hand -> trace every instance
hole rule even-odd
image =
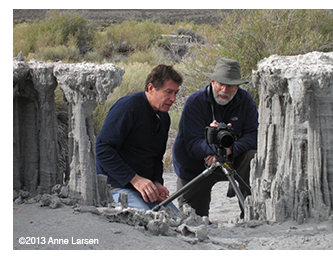
[[[216,162],[216,158],[214,156],[210,155],[208,155],[208,156],[204,158],[205,162],[208,166],[210,166],[214,163]],[[215,120],[211,123],[210,122],[210,127],[216,127],[220,124]]]
[[[169,190],[160,183],[159,182],[155,182],[155,186],[156,186],[159,192],[158,201],[164,201],[167,197],[168,195],[169,197]]]
[[[209,166],[210,166],[214,163],[216,162],[216,158],[214,156],[210,155],[208,156],[204,159],[206,164]]]
[[[210,127],[217,127],[219,124],[215,119],[210,125]],[[229,123],[226,125],[232,127],[232,125],[233,124]]]
[[[210,125],[210,127],[217,127],[219,124],[215,119]]]
[[[140,176],[136,174],[132,179],[130,182],[140,193],[142,197],[145,202],[148,202],[148,197],[151,202],[154,202],[158,200],[160,196],[159,190],[155,185],[153,182],[146,178]]]

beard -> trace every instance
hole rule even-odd
[[[237,90],[231,97],[231,95],[227,93],[223,93],[215,92],[213,89],[213,93],[215,101],[220,105],[224,106],[225,105],[229,103],[233,98],[237,92]],[[223,97],[225,98],[222,98]]]

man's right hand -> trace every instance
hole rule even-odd
[[[148,202],[148,197],[151,202],[154,202],[158,200],[159,193],[157,188],[153,182],[146,178],[140,176],[136,174],[132,179],[130,182],[141,194],[142,197],[145,202]]]
[[[219,123],[215,120],[211,123],[210,122],[210,127],[218,127]]]

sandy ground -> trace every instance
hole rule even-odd
[[[111,223],[102,217],[91,213],[76,213],[71,206],[55,209],[47,207],[40,207],[36,204],[13,204],[13,253],[19,250],[127,250],[126,252],[134,250],[186,250],[191,253],[195,250],[296,250],[321,250],[317,252],[333,255],[333,222],[328,221],[317,224],[310,220],[301,226],[291,221],[280,223],[273,223],[253,221],[245,222],[238,219],[239,211],[237,198],[226,198],[228,182],[222,182],[214,185],[210,215],[210,220],[214,223],[208,226],[208,239],[192,244],[184,240],[179,235],[167,236],[154,236],[142,227],[135,227],[119,223]],[[174,173],[165,173],[165,184],[172,194],[175,190],[176,177]],[[60,241],[64,244],[54,244]],[[91,244],[83,244],[85,241]]]

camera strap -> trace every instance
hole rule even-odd
[[[212,103],[210,103],[212,113],[213,121],[215,120],[215,116],[214,107]],[[209,97],[210,93],[210,91],[211,85],[209,85],[206,90],[207,94],[207,99]]]

